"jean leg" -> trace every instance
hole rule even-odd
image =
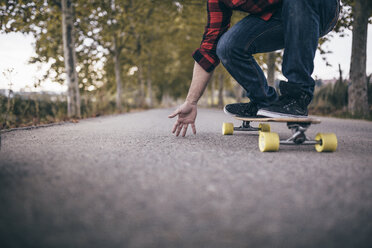
[[[299,90],[304,91],[313,96],[315,82],[311,76],[314,68],[314,59],[318,43],[319,37],[330,31],[329,29],[335,19],[335,15],[338,14],[338,0],[283,0],[282,14],[284,33],[285,45],[282,68],[283,75],[287,78],[290,85],[299,87],[293,91]]]
[[[341,8],[340,5],[340,0],[331,0],[329,1],[321,2],[321,12],[320,17],[322,24],[321,22],[320,36],[322,37],[329,33],[334,28],[338,21]]]
[[[265,21],[254,15],[250,15],[244,18],[223,35],[219,41],[217,48],[217,54],[222,63],[232,76],[246,91],[248,97],[260,107],[266,106],[277,99],[277,93],[273,87],[268,86],[266,78],[262,70],[252,55],[256,53],[275,51],[284,47],[284,41],[282,23],[278,18],[273,18],[268,21]]]

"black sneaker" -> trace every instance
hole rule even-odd
[[[224,111],[226,114],[238,117],[248,117],[246,118],[254,117],[252,118],[257,117],[257,113],[258,109],[256,105],[252,102],[248,102],[250,103],[237,103],[225,105],[224,110]]]
[[[283,118],[287,117],[292,118],[305,118],[308,116],[308,112],[307,107],[310,103],[312,99],[311,95],[302,89],[301,85],[296,83],[281,81],[279,87],[281,94],[278,101],[275,102],[269,106],[260,109],[257,114],[268,117],[277,118]]]
[[[294,97],[287,95],[280,96],[278,101],[274,103],[270,106],[266,107],[260,109],[257,114],[261,116],[269,117],[274,118],[283,118],[287,117],[292,118],[307,118],[308,114],[307,107],[311,100],[311,98],[308,94],[304,93],[297,97]]]

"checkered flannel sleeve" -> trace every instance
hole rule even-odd
[[[232,13],[232,10],[225,5],[222,1],[216,0],[208,0],[207,3],[208,16],[208,20],[200,47],[193,53],[193,57],[198,64],[205,70],[208,72],[212,72],[219,63],[220,61],[216,53],[216,49],[219,38],[227,31],[230,26],[230,22]]]

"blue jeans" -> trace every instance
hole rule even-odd
[[[264,73],[252,55],[258,53],[264,53],[273,51],[284,48],[284,52],[282,66],[282,72],[295,92],[302,91],[306,91],[312,98],[315,82],[311,76],[314,66],[314,59],[319,37],[323,36],[332,30],[337,22],[339,11],[339,0],[283,0],[282,8],[276,12],[269,21],[264,21],[260,17],[253,15],[249,15],[241,20],[223,35],[219,41],[217,47],[217,54],[222,63],[234,78],[246,91],[248,97],[260,107],[265,107],[277,99],[277,91],[272,87],[268,86]]]

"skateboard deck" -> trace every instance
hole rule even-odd
[[[334,152],[337,148],[337,136],[333,133],[318,133],[314,139],[309,139],[305,133],[312,124],[320,124],[321,120],[314,118],[271,118],[265,117],[249,118],[232,116],[233,118],[242,121],[242,125],[239,127],[234,127],[234,123],[223,123],[222,130],[222,135],[232,135],[234,131],[259,131],[259,148],[261,152],[265,152],[278,151],[280,145],[314,145],[317,152]],[[267,123],[260,123],[257,128],[251,126],[250,122],[271,122],[286,123],[288,128],[292,131],[292,136],[286,139],[280,139],[278,133],[271,132],[271,126]]]
[[[303,123],[318,124],[322,122],[318,119],[314,118],[278,118],[260,117],[254,118],[236,117],[234,116],[232,117],[238,120],[250,122],[277,122],[296,123]]]

